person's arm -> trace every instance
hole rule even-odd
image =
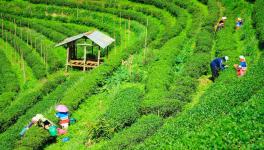
[[[60,116],[59,112],[58,112],[54,115],[58,118],[60,117]]]
[[[225,69],[225,65],[223,64],[223,60],[221,58],[220,63],[220,69],[223,70]]]

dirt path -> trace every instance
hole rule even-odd
[[[204,93],[210,86],[212,83],[212,81],[208,79],[211,76],[209,75],[207,76],[203,76],[198,79],[199,83],[199,85],[196,92],[193,96],[192,101],[186,105],[185,106],[183,109],[183,111],[185,111],[189,110],[195,106],[195,105],[199,103],[200,99],[200,98]]]

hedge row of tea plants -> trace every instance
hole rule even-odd
[[[119,31],[122,29],[124,32],[124,26],[127,25],[128,21],[123,19],[119,20],[118,18],[119,14],[115,15],[109,15],[111,14],[93,12],[93,13],[84,10],[80,13],[78,18],[76,17],[76,13],[75,9],[66,8],[55,6],[49,6],[45,7],[45,6],[40,5],[27,4],[31,6],[27,11],[25,10],[20,12],[17,10],[12,11],[11,9],[7,9],[3,8],[3,12],[7,13],[16,14],[14,15],[22,14],[26,17],[36,17],[40,19],[51,19],[56,20],[67,23],[83,24],[83,25],[96,27],[100,30],[106,31],[108,33],[113,36],[116,35],[117,43],[121,42],[120,41],[119,34],[123,34],[123,32]],[[50,16],[47,16],[44,12],[48,9],[49,14],[50,13],[55,13],[59,11],[64,11],[68,13],[66,17],[61,17],[59,16],[50,18]],[[155,19],[155,21],[152,17],[148,17],[149,19],[149,23],[151,28],[154,29],[154,25],[157,29],[158,23],[159,21]],[[146,24],[147,17],[144,14],[140,13],[134,13],[136,14],[132,14],[132,16],[141,16],[137,18],[145,18],[140,20],[142,23]],[[131,21],[131,29],[138,28],[139,24],[138,26],[134,21]],[[120,30],[119,28],[114,28],[115,26],[119,26],[120,24],[120,20],[121,22]],[[105,21],[101,21],[101,14]],[[121,18],[122,17],[127,15],[126,14],[122,14]],[[39,32],[43,31],[44,32],[43,30],[39,29]],[[23,5],[19,6],[23,8]],[[30,14],[33,12],[35,14]],[[47,34],[42,33],[45,35]]]
[[[17,26],[10,22],[6,22],[9,23],[4,25],[4,28],[7,28],[14,33],[15,32],[26,42],[28,43],[37,50],[39,54],[44,56],[43,57],[48,60],[46,60],[49,66],[49,70],[52,71],[58,70],[58,68],[62,68],[64,66],[66,54],[65,53],[65,49],[64,49],[60,47],[54,47],[55,43],[51,41],[56,41],[58,37],[64,38],[88,31],[89,31],[90,28],[77,25],[75,25],[73,29],[72,28],[70,33],[69,31],[70,29],[66,26],[73,27],[73,25],[69,24],[70,25],[65,24],[63,25],[67,27],[58,27],[62,25],[58,22],[54,21],[47,21],[49,20],[42,21],[38,19],[30,19],[12,16],[13,15],[7,15],[9,20],[12,19],[16,20],[18,22],[17,25],[25,26],[25,28],[22,28]],[[35,23],[30,23],[30,29],[26,28],[28,22],[33,22]],[[40,34],[40,33],[47,35],[50,39],[51,40],[48,39],[44,36]],[[78,30],[83,32],[76,32],[75,26]],[[37,30],[35,31],[31,29],[33,29]],[[35,32],[37,31],[41,33]],[[60,36],[57,35],[62,35]]]
[[[144,134],[143,132],[142,134]],[[84,119],[84,121],[85,121],[85,120]],[[142,138],[142,140],[143,140],[143,139]],[[57,146],[58,146],[58,145],[57,144]],[[69,146],[69,145],[68,144],[68,146]],[[53,147],[53,146],[52,145],[52,147]]]
[[[197,31],[195,45],[193,49],[193,53],[189,56],[183,55],[183,57],[179,56],[176,60],[176,64],[173,69],[174,74],[172,78],[172,83],[169,88],[169,93],[167,98],[172,99],[177,99],[184,102],[190,102],[192,99],[192,97],[195,92],[198,85],[198,79],[203,75],[208,75],[208,65],[210,62],[210,54],[212,50],[214,44],[213,29],[214,24],[219,16],[219,7],[215,0],[208,1],[208,11],[210,15],[199,13],[194,13],[194,18],[200,17],[206,19],[201,22],[201,28]],[[184,3],[189,6],[188,8],[190,12],[200,12],[197,10],[191,10],[192,6],[191,3]],[[185,46],[184,49],[190,49],[190,46]],[[182,62],[182,70],[178,67]],[[191,32],[195,32],[194,28]],[[196,21],[200,21],[199,19]],[[195,23],[196,25],[199,23]]]
[[[87,140],[89,137],[89,132],[95,125],[98,121],[101,116],[103,116],[108,109],[111,102],[120,90],[114,90],[116,91],[102,92],[98,93],[91,96],[84,101],[76,111],[72,112],[71,113],[71,117],[75,118],[77,121],[75,124],[69,127],[68,134],[64,136],[61,136],[57,138],[57,143],[52,143],[50,146],[48,142],[47,144],[47,149],[58,149],[60,148],[81,149],[86,147],[86,145],[90,145],[93,143],[92,140]],[[62,139],[66,136],[67,136],[71,139],[71,143],[66,143],[62,142]],[[114,88],[120,89],[118,85]],[[81,129],[86,129],[84,130],[79,130]],[[109,78],[113,78],[112,76]],[[124,87],[121,88],[124,89]],[[100,91],[100,89],[97,90]]]
[[[143,93],[142,89],[138,89],[140,88],[134,86],[123,89],[116,94],[114,98],[111,102],[108,109],[99,119],[95,126],[91,129],[90,134],[92,140],[94,140],[98,141],[102,139],[111,139],[114,133],[119,131],[124,128],[124,127],[129,126],[134,123],[136,119],[140,117],[139,109]]]
[[[153,63],[149,63],[146,69],[148,69],[148,75],[146,85],[147,94],[145,97],[141,107],[141,113],[157,112],[162,115],[164,115],[172,109],[172,111],[179,109],[180,105],[178,101],[163,101],[162,95],[164,95],[164,91],[166,91],[166,86],[170,65],[173,61],[175,56],[179,53],[181,45],[184,39],[183,32],[177,37],[172,38],[166,43],[164,43],[160,50],[154,53],[155,55]],[[167,31],[169,32],[180,33],[182,29],[186,30],[190,25],[191,21],[190,15],[183,9],[178,7],[178,13],[172,10],[178,6],[174,5],[167,5],[158,1],[144,1],[144,3],[151,4],[163,9],[165,8],[172,14],[177,18],[177,23],[178,27],[176,27],[171,31]],[[187,27],[184,28],[183,24],[187,24]],[[137,2],[142,2],[141,0]]]
[[[15,123],[19,117],[20,116],[24,114],[26,110],[32,107],[36,102],[41,101],[44,96],[48,94],[52,91],[60,84],[64,82],[66,78],[64,74],[58,73],[60,74],[57,74],[53,75],[46,80],[40,81],[41,83],[33,89],[30,89],[26,91],[19,94],[14,102],[12,102],[10,106],[7,107],[1,111],[0,120],[0,131],[1,133],[5,131],[6,129],[10,127],[10,125]]]
[[[107,74],[102,74],[102,71],[103,65],[98,68],[98,69],[101,68],[99,72],[96,71],[96,69],[90,72],[88,72],[90,73],[84,76],[86,77],[82,77],[77,83],[81,83],[86,87],[88,86],[86,85],[89,85],[90,89],[90,90],[87,91],[92,92],[93,89],[94,91],[94,85],[95,87],[98,83],[98,79],[102,80],[102,77],[105,75],[109,75]],[[40,139],[36,140],[39,142],[35,143],[36,147],[38,147],[38,144],[44,141],[45,144],[45,139],[47,135],[45,137],[41,137],[40,136],[41,140]],[[77,104],[81,102],[79,101],[77,101],[73,99],[70,102],[69,99],[65,99],[64,103],[67,102],[69,103],[74,102],[74,104]],[[95,79],[93,81],[89,80],[89,84],[83,84],[83,81],[88,82],[86,81],[87,77],[92,77]],[[109,69],[113,68],[112,67],[108,65],[104,65],[104,69],[108,68],[108,71],[110,71]],[[113,60],[111,59],[110,62],[112,61],[113,62],[119,63],[118,61],[113,59]],[[38,129],[35,130],[37,130],[34,134],[38,135]],[[112,56],[116,56],[117,54],[112,53]],[[77,85],[75,86],[80,88],[81,87],[77,86],[81,84],[75,84]],[[120,54],[119,52],[119,58],[120,56],[121,52]],[[99,76],[98,76],[100,73],[101,77]],[[113,58],[114,57],[109,57],[109,58]],[[75,106],[73,105],[68,105],[71,106]],[[32,139],[31,139],[31,140],[35,141]],[[76,87],[75,90],[76,92]],[[105,71],[107,71],[106,69]],[[98,75],[96,75],[97,73]],[[91,79],[93,78],[89,78]],[[64,96],[63,98],[65,98]],[[120,62],[120,59],[119,60]],[[94,78],[95,77],[97,78]]]
[[[143,103],[142,108],[142,112],[145,113],[154,112],[160,114],[164,116],[168,116],[173,113],[180,111],[182,105],[179,98],[173,99],[171,94],[167,93],[168,88],[171,84],[171,67],[169,66],[174,66],[175,62],[177,65],[177,61],[175,61],[175,56],[180,57],[181,55],[185,55],[189,52],[183,52],[184,48],[183,49],[184,45],[190,44],[190,42],[186,42],[185,38],[192,32],[192,37],[194,41],[198,32],[201,24],[201,20],[197,19],[197,15],[201,17],[207,14],[203,14],[202,10],[201,13],[197,14],[194,13],[190,22],[190,16],[188,23],[187,21],[186,33],[179,37],[178,41],[171,42],[171,46],[166,48],[172,50],[166,54],[167,50],[162,52],[158,62],[156,60],[156,67],[152,68],[149,72],[149,81],[146,85],[149,93],[146,97]],[[188,86],[186,87],[180,88],[180,84],[176,89],[182,93],[182,90],[188,89],[192,89],[191,86],[194,85],[194,87],[196,83],[188,82],[192,84],[184,84]],[[162,6],[169,10],[173,10],[170,5],[156,1],[152,1],[154,4]],[[164,59],[164,63],[162,63],[161,59]],[[200,6],[195,9],[200,9]],[[191,13],[193,11],[187,10]],[[178,62],[179,64],[184,62]],[[161,64],[164,67],[160,67]],[[186,82],[187,80],[190,78],[186,78]],[[153,91],[149,90],[153,88]],[[165,95],[171,95],[168,97]],[[173,88],[169,89],[172,91]],[[143,1],[146,3],[148,1]],[[175,50],[175,48],[178,49],[179,50]],[[190,51],[189,49],[186,51]],[[181,80],[185,78],[183,77]],[[195,87],[194,89],[193,91],[195,91]],[[186,92],[189,94],[191,93]],[[188,8],[190,7],[185,7]],[[183,19],[186,20],[188,19]],[[193,81],[195,80],[190,80]]]
[[[220,124],[226,121],[219,118],[224,118],[226,114],[229,114],[234,109],[246,101],[259,90],[261,89],[261,84],[263,84],[264,78],[260,76],[263,72],[260,68],[264,65],[262,61],[259,61],[259,63],[252,67],[248,75],[242,78],[237,78],[235,72],[231,69],[229,69],[223,73],[217,83],[211,86],[211,87],[200,99],[200,103],[192,109],[179,115],[179,116],[172,119],[165,123],[164,127],[159,130],[157,134],[150,138],[143,144],[137,147],[138,149],[167,148],[185,149],[188,148],[200,148],[202,149],[210,147],[219,148],[236,148],[239,143],[245,148],[249,141],[249,138],[236,136],[226,136],[226,139],[221,139],[219,135],[226,135],[230,130],[214,130],[218,124],[219,129],[239,128],[238,130],[234,130],[234,134],[239,130],[243,129],[243,126],[236,126],[228,127],[228,125]],[[231,46],[235,47],[242,43],[254,45],[255,44],[244,41],[242,42],[235,38],[242,35],[240,32],[234,33],[234,23],[231,23],[232,19],[227,23],[227,27],[219,32],[226,32],[223,35],[229,35],[233,37],[233,41],[236,40]],[[232,56],[239,55],[240,49],[232,49],[232,53],[229,49],[230,45],[222,45],[225,53],[229,50],[228,54]],[[253,27],[246,24],[242,28],[241,32],[254,33],[254,30],[249,29]],[[236,10],[229,6],[231,10],[228,10],[226,15],[232,18],[236,18],[231,15]],[[249,147],[259,147],[257,138],[253,137],[256,141],[256,145],[253,144]],[[250,11],[245,11],[248,13],[245,17],[250,23]],[[248,129],[249,132],[258,135],[257,131]],[[247,8],[245,3],[241,3],[243,4],[240,9]],[[220,36],[216,39],[224,38],[226,41],[225,36]],[[253,50],[253,54],[256,53],[256,46]],[[255,40],[251,33],[249,37]],[[206,140],[199,140],[202,136]],[[225,5],[229,5],[230,3],[226,1]],[[251,54],[249,58],[253,57]],[[247,41],[251,41],[248,38]]]
[[[85,3],[80,5],[80,4],[75,1],[67,1],[69,2],[61,1],[49,1],[48,4],[55,4],[59,6],[67,6],[71,8],[72,9],[67,8],[63,8],[68,10],[66,11],[72,14],[76,17],[77,16],[76,11],[81,12],[77,9],[75,8],[80,8],[86,10],[102,12],[102,14],[106,13],[115,15],[124,18],[131,20],[134,20],[146,26],[148,23],[147,27],[149,31],[153,31],[154,32],[149,32],[148,39],[147,41],[152,40],[150,41],[154,40],[154,36],[156,40],[159,40],[160,36],[164,34],[164,32],[161,32],[164,28],[158,19],[148,16],[145,15],[145,11],[141,12],[139,11],[143,11],[141,9],[137,9],[137,11],[132,10],[124,8],[112,9],[102,8],[105,6],[103,5],[90,5],[89,1],[82,2]],[[112,19],[114,18],[104,17],[98,17],[102,19],[104,23],[108,18],[111,20],[113,20],[117,23],[119,22],[119,19]],[[29,2],[38,3],[45,3],[46,5],[46,2],[42,0],[40,1],[36,1],[32,0]],[[89,11],[87,12],[83,11],[83,15],[86,16],[91,16]],[[102,21],[99,21],[93,25],[97,27],[98,23],[102,23]],[[151,14],[149,10],[147,14],[148,15],[152,15],[152,12]],[[78,16],[82,15],[78,12]],[[91,18],[90,22],[94,22]],[[118,36],[117,39],[123,38],[122,37],[122,36],[119,38]],[[121,26],[117,24],[118,28],[119,27]],[[131,23],[131,27],[133,28],[133,26]],[[107,25],[103,26],[107,28]],[[158,13],[153,13],[154,15]],[[127,6],[122,6],[125,7]]]
[[[242,149],[261,149],[264,147],[263,142],[264,135],[263,134],[263,119],[262,117],[264,113],[263,109],[264,103],[260,100],[264,98],[264,89],[262,89],[253,96],[248,100],[242,103],[238,106],[234,108],[230,108],[230,112],[226,115],[220,117],[214,121],[210,122],[194,133],[191,134],[191,138],[192,143],[191,144],[188,142],[188,148],[196,148],[198,147],[202,149],[213,145],[213,148],[217,148],[226,149],[230,148],[235,149],[239,148]],[[186,141],[191,140],[189,135],[187,139],[186,135],[181,141]],[[192,140],[194,139],[201,139],[199,140]]]
[[[102,124],[103,124],[103,122],[99,122]],[[85,120],[84,119],[84,121],[85,121]],[[107,129],[108,129],[108,128],[107,127]],[[100,131],[101,131],[101,130],[100,129]]]
[[[21,115],[15,123],[9,126],[9,128],[4,132],[0,134],[1,141],[0,142],[0,148],[3,149],[13,149],[15,146],[17,141],[21,140],[20,139],[19,133],[25,125],[26,126],[31,120],[31,118],[40,113],[42,114],[51,110],[49,109],[56,105],[67,91],[68,88],[74,85],[77,80],[82,76],[83,76],[82,73],[70,73],[65,82],[59,85],[49,93],[49,94],[42,97],[42,100],[36,101],[32,107],[28,109],[27,110],[23,115]],[[24,144],[28,144],[31,145],[27,142],[32,141],[30,142],[35,143],[36,142],[33,135],[36,134],[38,139],[38,137],[42,138],[41,134],[48,136],[48,132],[43,129],[30,131],[32,130],[30,129],[26,134],[23,140],[25,141]],[[36,131],[35,134],[33,131]]]
[[[16,75],[19,83],[20,91],[22,91],[28,87],[27,85],[29,85],[29,82],[35,82],[36,80],[32,71],[32,70],[21,57],[17,52],[10,44],[6,42],[2,39],[0,39],[0,48],[3,53],[5,53],[5,57],[6,56],[8,61],[10,62],[12,69]]]
[[[6,30],[4,30],[4,34],[1,34],[2,37],[4,35],[3,39],[7,40],[6,42],[10,43],[16,50],[19,54],[20,53],[23,58],[27,63],[28,66],[30,66],[36,78],[40,79],[41,78],[45,77],[47,73],[45,65],[42,59],[34,49],[28,45],[22,40],[17,36],[11,33]]]
[[[140,132],[138,132],[136,133],[143,134],[146,132],[142,131]],[[118,137],[116,141],[122,141],[122,139],[118,139]],[[145,140],[143,139],[147,137],[145,137],[141,138],[138,139]],[[133,134],[132,133],[128,136],[132,136],[133,138]],[[135,134],[135,137],[137,137],[137,134]],[[170,104],[168,104],[168,108],[169,107]],[[94,147],[99,148],[97,146]],[[170,106],[170,107],[174,107],[172,106]],[[130,129],[129,127],[128,131]],[[122,134],[122,132],[119,133]],[[116,142],[115,144],[117,144],[119,146]],[[122,146],[118,147],[121,148],[121,147]],[[99,147],[101,146],[100,144]],[[179,106],[178,104],[177,106]],[[118,132],[117,134],[119,134]],[[115,148],[117,148],[116,146]],[[143,124],[142,125],[143,127]],[[114,138],[115,138],[115,137],[114,136]],[[125,140],[124,141],[125,143]],[[130,140],[130,142],[131,142],[131,141]],[[103,143],[104,143],[104,142],[103,141]],[[135,143],[134,142],[134,144],[135,144]],[[124,147],[123,146],[123,148],[124,148]]]
[[[222,75],[221,80],[218,80],[218,83],[213,85],[201,98],[199,104],[192,109],[185,113],[168,121],[158,132],[156,135],[149,139],[142,145],[140,147],[145,149],[158,148],[180,148],[195,147],[204,148],[210,146],[214,146],[214,148],[221,147],[223,148],[235,144],[234,148],[238,148],[236,143],[242,140],[239,136],[233,138],[229,138],[223,142],[221,138],[217,139],[215,134],[213,133],[216,125],[214,124],[209,125],[209,123],[213,123],[229,114],[232,110],[239,106],[250,99],[250,97],[257,93],[263,87],[261,86],[264,82],[263,73],[263,69],[260,69],[264,66],[263,61],[259,61],[259,63],[252,67],[248,75],[242,78],[232,77],[232,72],[230,71]],[[204,135],[208,135],[208,138],[216,139],[205,145],[201,143],[196,145],[194,143],[197,138],[195,135],[204,132],[207,127],[208,129],[208,133],[204,133]],[[243,143],[251,142],[246,136],[240,135],[246,139]],[[223,130],[221,134],[228,134],[228,131]],[[257,134],[257,130],[252,131]],[[221,129],[225,128],[224,125]],[[226,127],[228,128],[228,123]]]
[[[73,102],[73,103],[69,102],[69,101],[67,101],[69,104],[73,104],[69,106],[77,106],[74,109],[78,108],[78,103],[80,103],[80,101],[79,100],[81,100],[81,101],[86,98],[87,96],[90,95],[88,94],[88,92],[85,93],[89,95],[85,95],[85,96],[79,97],[79,96],[77,96],[79,100],[77,102]],[[102,81],[103,80],[103,78],[100,78],[99,77],[94,79],[95,82],[93,82],[95,86],[99,82],[95,80],[99,80],[99,81]],[[40,145],[38,145],[39,143],[38,142],[41,141],[41,140],[38,141],[35,143],[36,147],[40,147]],[[87,85],[83,87],[88,87],[88,88],[92,89],[93,86],[89,86],[89,87]],[[85,78],[81,80],[80,81],[79,83],[85,81],[86,79]],[[38,130],[35,130],[35,129],[31,131],[38,131]],[[86,77],[92,77],[87,75]],[[86,83],[91,83],[91,82],[86,82]],[[99,74],[100,72],[97,72]],[[67,97],[67,98],[70,98],[70,97]],[[35,132],[37,134],[38,132]],[[34,147],[34,144],[33,144],[33,147]],[[92,78],[91,81],[93,80]],[[116,12],[118,12],[117,10]],[[76,87],[78,87],[77,85]],[[79,99],[79,98],[81,98],[81,99]],[[149,30],[152,31],[152,30]],[[90,90],[89,93],[90,93]],[[65,97],[62,97],[65,98]],[[76,90],[76,88],[75,89]],[[66,100],[65,101],[66,102]],[[64,19],[64,18],[63,19]],[[154,34],[153,35],[154,35]],[[143,37],[143,36],[142,36]],[[143,39],[143,38],[142,38]],[[154,39],[154,38],[153,38]],[[119,61],[120,61],[120,60]],[[106,69],[106,68],[105,68]],[[94,71],[95,72],[95,71]],[[80,94],[80,93],[79,93]],[[40,132],[41,133],[41,132]],[[33,135],[34,135],[34,134]],[[34,141],[34,140],[33,140]]]
[[[256,0],[254,9],[255,10],[254,14],[254,18],[256,26],[257,33],[259,38],[262,49],[264,46],[264,30],[263,32],[264,22],[263,13],[264,1],[260,0]]]
[[[257,62],[259,55],[257,51],[258,47],[257,48],[258,42],[255,35],[256,33],[254,29],[252,29],[252,25],[253,23],[251,19],[251,15],[253,10],[251,6],[246,3],[242,1],[235,3],[237,2],[228,2],[230,1],[222,3],[228,8],[226,11],[226,15],[230,16],[226,23],[226,27],[224,29],[217,33],[216,52],[215,56],[220,57],[226,55],[230,57],[230,64],[233,63],[238,63],[239,58],[238,60],[239,55],[244,55],[247,59],[247,61],[249,64]],[[240,30],[235,30],[235,21],[236,17],[241,17],[246,20]]]
[[[8,60],[7,58],[1,49],[0,50],[0,67],[1,65],[0,74],[0,95],[6,92],[18,92],[19,90],[19,83],[17,79],[17,75],[15,73],[12,69],[11,64]]]
[[[116,149],[133,149],[135,146],[136,145],[142,142],[148,137],[154,134],[158,128],[159,129],[162,126],[163,122],[162,118],[159,117],[155,115],[151,114],[152,115],[143,116],[136,121],[132,126],[126,129],[125,129],[119,133],[116,133],[113,138],[109,141],[102,141],[104,142],[98,144],[91,148],[94,149],[109,149],[107,148]]]
[[[1,65],[0,74],[0,86],[1,84],[0,91],[0,112],[7,106],[11,103],[14,98],[16,94],[20,89],[20,87],[17,76],[13,70],[11,64],[7,58],[5,54],[2,50],[2,48],[0,48],[0,67]]]
[[[4,28],[15,34],[20,38],[26,43],[30,44],[38,53],[43,60],[44,61],[46,62],[46,60],[50,71],[54,71],[63,66],[65,62],[65,49],[61,48],[54,48],[55,43],[54,43],[41,34],[40,34],[33,30],[28,28],[19,27],[13,23],[12,22],[4,21]],[[47,33],[52,33],[52,31],[46,29]],[[45,28],[42,28],[42,31],[45,31]],[[18,18],[17,21],[20,21]]]

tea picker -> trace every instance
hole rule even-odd
[[[241,26],[242,26],[244,22],[241,18],[237,18],[236,21],[236,30],[239,30]]]
[[[33,125],[37,124],[47,130],[48,130],[51,136],[57,136],[57,128],[55,124],[46,118],[41,114],[37,114],[37,115],[33,117],[31,121],[27,126],[23,128],[21,132],[19,133],[21,137],[25,135],[26,131],[30,129]]]
[[[226,20],[227,20],[227,17],[222,17],[218,23],[217,24],[215,28],[215,31],[218,31],[222,29],[223,28],[224,28]]]
[[[237,76],[240,77],[245,75],[246,74],[247,66],[246,60],[244,56],[240,55],[242,56],[239,56],[240,63],[238,64],[234,64],[234,67],[237,71]]]
[[[225,56],[221,58],[217,58],[213,60],[210,64],[210,67],[212,72],[212,76],[211,78],[213,82],[214,82],[214,81],[219,75],[219,71],[222,70],[222,71],[227,67],[229,67],[223,63],[226,62],[227,62],[229,58],[228,56]]]
[[[70,122],[69,116],[68,109],[65,105],[57,105],[55,109],[56,109],[57,113],[56,112],[56,117],[60,119],[59,123],[60,125],[63,129],[67,129]]]

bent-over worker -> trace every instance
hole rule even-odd
[[[213,60],[210,64],[210,66],[212,73],[212,79],[213,83],[214,81],[219,75],[219,71],[222,70],[224,70],[227,66],[223,63],[229,60],[228,56],[225,56],[221,58],[217,58]]]

